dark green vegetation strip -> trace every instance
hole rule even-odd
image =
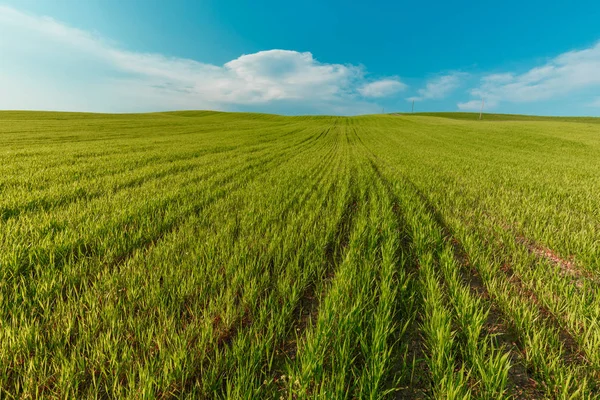
[[[483,113],[481,116],[481,120],[488,121],[530,121],[567,122],[594,123],[600,123],[600,118],[596,117],[560,117],[527,115],[513,114],[503,114]],[[460,120],[480,120],[480,114],[473,112],[423,112],[421,113],[400,113],[394,115],[418,116],[437,117]]]
[[[600,394],[600,126],[594,118],[550,118],[486,114],[481,122],[475,114],[406,114],[356,117],[282,117],[277,115],[196,111],[131,115],[0,112],[0,398],[488,398],[596,398]]]

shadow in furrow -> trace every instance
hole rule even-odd
[[[397,338],[394,342],[396,347],[400,347],[396,353],[396,360],[390,372],[390,379],[400,374],[399,387],[394,387],[398,382],[388,381],[388,388],[396,391],[394,398],[401,399],[417,399],[429,397],[430,377],[426,360],[426,347],[419,329],[422,323],[421,316],[422,300],[419,295],[419,290],[415,281],[411,280],[410,286],[406,289],[412,294],[414,301],[413,307],[409,307],[405,304],[400,303],[395,318],[399,326],[403,326],[406,322],[405,317],[412,318],[402,338]],[[375,161],[371,158],[369,162],[377,179],[381,181],[391,204],[398,230],[399,239],[399,245],[396,250],[396,261],[406,259],[404,266],[409,274],[418,275],[418,258],[413,249],[413,240],[409,227],[402,209],[401,201],[395,193],[392,183],[384,176]],[[405,370],[408,362],[412,363],[413,370],[410,376],[401,376],[401,371]],[[403,349],[400,344],[399,339],[404,345]]]
[[[304,335],[311,322],[316,320],[319,311],[320,295],[317,291],[318,281],[320,277],[316,276],[309,282],[302,292],[292,315],[293,322],[288,336],[280,345],[276,352],[272,370],[270,376],[277,377],[285,372],[284,368],[287,361],[295,359],[298,351],[298,342]],[[355,217],[360,206],[352,177],[344,203],[343,210],[323,251],[324,259],[324,267],[322,271],[325,280],[331,281],[335,275],[336,270],[343,261],[347,252]],[[333,185],[328,195],[332,195],[335,188]]]

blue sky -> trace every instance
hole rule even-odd
[[[289,114],[354,114],[410,110],[413,99],[416,111],[443,111],[478,110],[484,97],[486,111],[554,115],[600,115],[600,1],[432,1],[307,1],[299,2],[267,1],[41,0],[0,1],[0,109],[38,109],[111,112],[129,112],[186,109],[208,109],[269,112]]]

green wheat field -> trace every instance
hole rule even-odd
[[[197,398],[266,399],[405,399],[600,398],[600,119],[485,115],[452,113],[380,115],[351,117],[286,117],[273,115],[192,111],[126,115],[20,112],[0,112],[0,398],[139,399]]]

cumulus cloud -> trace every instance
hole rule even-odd
[[[7,65],[0,78],[6,84],[0,96],[0,108],[39,108],[56,109],[55,105],[74,110],[83,108],[94,111],[131,111],[188,108],[227,109],[270,104],[311,104],[324,112],[333,111],[341,113],[371,112],[380,108],[362,99],[389,96],[404,88],[404,84],[394,77],[367,83],[364,67],[354,65],[321,63],[311,53],[277,49],[243,55],[222,65],[214,65],[194,60],[126,50],[94,34],[65,25],[51,18],[30,15],[10,7],[0,6],[0,50],[12,57],[6,57],[13,65]],[[61,86],[56,81],[58,75],[69,75],[68,70],[80,77],[78,87],[64,79]],[[21,58],[30,65],[41,65],[33,73],[19,73]]]
[[[594,87],[600,87],[600,42],[595,45],[586,49],[567,52],[560,55],[539,66],[533,68],[521,74],[510,73],[490,74],[482,77],[479,86],[470,90],[471,96],[479,98],[485,98],[487,102],[494,105],[503,102],[511,102],[518,103],[548,100],[561,97],[569,93]],[[469,101],[465,103],[459,103],[459,107],[472,103]]]
[[[390,78],[377,81],[371,82],[364,85],[358,89],[359,92],[362,96],[375,98],[382,97],[387,97],[395,94],[406,89],[407,85],[403,83],[397,78]]]
[[[418,96],[409,97],[407,100],[412,101],[421,101],[431,99],[442,99],[449,95],[453,91],[460,86],[462,80],[467,74],[460,72],[455,72],[448,74],[439,76],[427,81],[425,87],[418,90]]]

